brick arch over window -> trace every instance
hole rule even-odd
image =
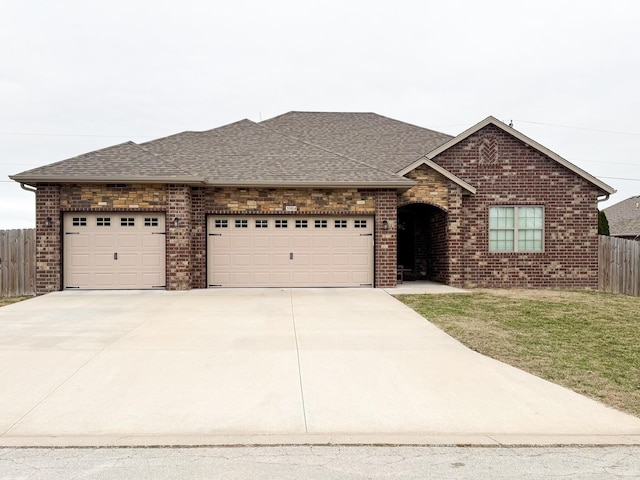
[[[398,265],[402,265],[406,272],[405,276],[407,280],[431,280],[441,282],[446,282],[448,277],[448,256],[447,237],[448,211],[441,206],[430,202],[421,201],[419,202],[406,202],[398,208]]]

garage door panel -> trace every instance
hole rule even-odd
[[[271,255],[269,254],[254,254],[253,257],[253,264],[257,266],[269,266],[271,263]]]
[[[339,237],[335,236],[331,238],[331,246],[335,248],[345,248],[350,246],[352,242],[352,239],[347,236],[343,236]]]
[[[289,248],[291,245],[291,238],[287,236],[283,236],[280,234],[276,235],[278,236],[273,236],[271,239],[271,246],[274,248],[279,248],[284,247]]]
[[[113,254],[108,253],[104,254],[100,253],[97,253],[92,256],[93,260],[93,267],[111,267],[114,262]],[[91,258],[88,258],[87,261],[91,261]]]
[[[64,252],[63,263],[65,288],[109,289],[133,289],[158,287],[165,285],[165,248],[166,236],[152,234],[164,232],[164,214],[132,213],[121,214],[110,212],[81,212],[64,215]]]
[[[253,238],[252,240],[253,244],[253,247],[258,248],[269,248],[272,246],[271,243],[271,238],[266,235],[267,234],[260,235],[256,234]]]
[[[229,254],[216,254],[218,255],[213,255],[208,258],[210,258],[210,262],[214,267],[218,267],[229,266],[232,264],[231,261],[231,255]]]
[[[207,221],[208,234],[225,230],[215,227],[224,223],[233,227],[224,231],[222,236],[208,236],[207,254],[208,284],[214,286],[356,286],[373,284],[373,237],[365,234],[372,231],[373,217],[345,216],[340,217],[283,215],[279,216],[240,216],[210,216]],[[245,220],[247,228],[235,228]]]
[[[141,259],[142,257],[142,265],[146,267],[159,267],[158,272],[163,265],[165,260],[164,257],[157,254],[142,254]]]
[[[75,253],[69,255],[68,260],[68,265],[75,267],[91,267],[91,256],[88,254],[79,254]]]
[[[251,237],[248,235],[242,234],[244,235],[234,235],[234,248],[238,249],[247,248],[251,246]]]
[[[232,256],[232,262],[233,266],[250,266],[251,264],[251,255],[249,254],[237,254]]]
[[[65,246],[70,247],[75,249],[88,248],[91,246],[91,238],[89,235],[73,234],[68,234],[64,236]]]

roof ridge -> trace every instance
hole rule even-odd
[[[390,174],[396,176],[400,179],[405,177],[396,175],[398,173],[388,170],[384,170],[380,168],[361,161],[338,152],[336,152],[327,148],[293,136],[285,134],[279,131],[269,127],[259,124],[256,125],[276,133],[282,136],[287,137],[321,150],[335,155],[342,158],[346,159],[382,173],[386,174]]]

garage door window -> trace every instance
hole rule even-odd
[[[262,219],[255,221],[255,227],[258,228],[268,228],[268,220]]]
[[[224,219],[216,219],[215,222],[215,228],[227,228],[228,226],[228,220]]]
[[[335,228],[347,228],[347,220],[335,220],[334,225]]]
[[[121,221],[120,225],[124,227],[131,227],[135,226],[135,219],[132,217],[121,217]]]
[[[327,228],[327,220],[315,220],[315,228]]]
[[[86,217],[73,217],[72,221],[72,225],[75,227],[82,226],[87,226],[87,221]]]
[[[145,227],[157,227],[158,225],[158,218],[156,217],[145,217],[144,223]]]
[[[306,220],[296,220],[295,223],[295,228],[307,228],[308,226],[308,221]]]
[[[357,228],[367,228],[367,221],[365,220],[355,220],[354,223],[354,227]]]
[[[244,219],[236,219],[235,222],[235,228],[248,228],[248,220]]]
[[[107,227],[111,226],[110,217],[97,217],[96,222],[96,226],[99,227]]]
[[[276,220],[275,223],[275,227],[278,228],[287,228],[288,226],[288,220]]]

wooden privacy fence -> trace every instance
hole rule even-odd
[[[598,287],[600,291],[630,295],[635,296],[640,296],[640,242],[636,241],[606,236],[599,236],[599,283]]]
[[[35,229],[15,229],[13,230],[0,230],[0,297],[12,296],[35,295],[35,265],[36,261],[35,242]]]

